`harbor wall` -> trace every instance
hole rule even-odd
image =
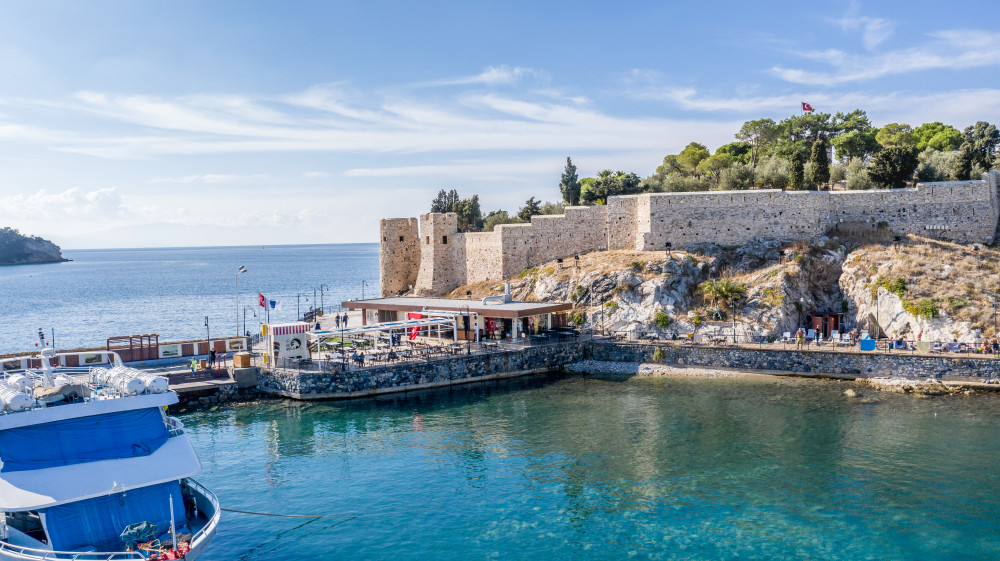
[[[442,295],[467,282],[502,281],[530,267],[555,259],[604,249],[651,251],[665,250],[667,242],[675,249],[696,244],[740,245],[755,239],[798,241],[812,239],[838,230],[841,225],[886,230],[902,235],[911,234],[966,243],[992,243],[1000,219],[999,172],[993,171],[976,180],[917,184],[915,188],[839,192],[763,190],[680,193],[654,193],[610,197],[605,206],[567,207],[562,215],[532,216],[530,223],[498,226],[493,233],[459,233],[456,214],[427,213],[415,219],[383,219],[380,256],[381,295],[394,295],[413,286],[416,295]]]
[[[936,356],[919,356],[903,354],[840,352],[834,351],[728,348],[663,345],[625,344],[595,341],[588,344],[587,358],[597,361],[620,363],[658,363],[681,366],[719,367],[755,371],[773,371],[852,378],[887,377],[972,378],[1000,378],[1000,360],[988,357],[942,355]],[[664,355],[662,360],[654,360],[655,348],[660,348]]]
[[[586,360],[615,365],[650,363],[679,366],[720,367],[752,372],[794,374],[848,378],[896,377],[970,380],[1000,378],[1000,360],[989,357],[919,356],[900,354],[705,347],[676,345],[628,344],[596,340],[584,342],[563,343],[483,354],[464,355],[421,362],[402,363],[360,370],[321,372],[282,370],[260,372],[257,389],[262,393],[304,400],[357,398],[557,371]],[[653,357],[657,347],[664,353],[659,361]]]
[[[560,370],[565,366],[585,359],[585,343],[565,343],[483,354],[476,354],[342,372],[338,371],[326,373],[279,370],[262,372],[258,380],[260,392],[298,399],[336,399],[364,397],[396,392],[426,389]]]

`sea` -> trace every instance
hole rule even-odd
[[[812,559],[849,560],[1000,559],[1000,395],[956,395],[926,399],[872,391],[845,381],[767,377],[658,379],[581,377],[551,374],[351,401],[305,402],[266,398],[182,414],[181,418],[204,467],[197,479],[217,494],[226,511],[203,561],[352,559],[377,560],[734,560]],[[18,352],[34,346],[39,328],[61,348],[102,345],[108,336],[158,332],[162,341],[206,337],[205,316],[213,337],[245,330],[253,331],[262,319],[257,294],[282,301],[271,321],[291,320],[311,306],[374,295],[377,284],[377,244],[65,251],[68,263],[0,268],[0,352]],[[239,302],[235,274],[241,264],[249,272],[239,276]]]
[[[351,244],[128,249],[63,250],[64,257],[72,261],[60,263],[0,267],[0,354],[37,350],[38,330],[43,331],[47,343],[62,349],[105,346],[108,337],[158,333],[160,342],[199,339],[258,332],[260,324],[268,319],[259,303],[259,294],[281,306],[268,314],[271,322],[292,321],[312,308],[336,309],[343,300],[378,296],[378,244]],[[248,271],[237,278],[236,272],[241,265]]]
[[[202,561],[351,559],[408,561],[449,560],[764,560],[787,559],[860,560],[1000,560],[1000,397],[996,394],[926,399],[868,391],[851,382],[795,378],[603,379],[552,375],[348,402],[261,401],[186,414],[182,418],[205,467],[198,479],[218,495],[223,507],[260,514],[224,512],[214,541]],[[861,397],[844,396],[846,387],[854,388]]]

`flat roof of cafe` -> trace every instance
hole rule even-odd
[[[379,310],[403,312],[438,311],[465,312],[476,313],[485,317],[508,318],[519,318],[572,310],[573,304],[566,302],[532,302],[514,301],[507,303],[484,302],[480,300],[447,298],[417,297],[387,297],[362,300],[352,300],[341,302],[344,308],[355,310]]]

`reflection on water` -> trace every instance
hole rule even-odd
[[[274,401],[188,415],[185,419],[206,468],[202,478],[229,508],[298,514],[359,515],[358,519],[304,521],[228,514],[207,559],[304,559],[317,557],[421,559],[438,558],[604,559],[630,556],[653,559],[751,558],[905,559],[910,558],[998,558],[994,527],[1000,508],[997,474],[1000,399],[992,395],[929,399],[870,392],[866,399],[843,397],[844,382],[788,379],[619,381],[557,377],[499,383],[354,402],[305,403]]]

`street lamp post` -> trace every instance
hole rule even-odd
[[[208,351],[210,354],[211,346],[210,330],[209,323],[209,317],[205,315],[204,320],[204,325],[206,328],[206,339],[208,347]]]
[[[365,287],[367,286],[367,282],[364,280],[362,280],[362,300],[365,300]]]
[[[328,286],[324,284],[321,284],[319,288],[320,294],[321,303],[320,310],[324,310],[324,301],[325,303],[324,296],[324,290],[329,290]]]
[[[247,272],[244,266],[240,265],[238,269],[235,274],[236,296],[236,310],[237,314],[236,319],[236,335],[239,336],[241,335],[239,319],[239,308],[240,310],[239,300],[238,279],[240,275]],[[244,323],[245,326],[245,320]]]

